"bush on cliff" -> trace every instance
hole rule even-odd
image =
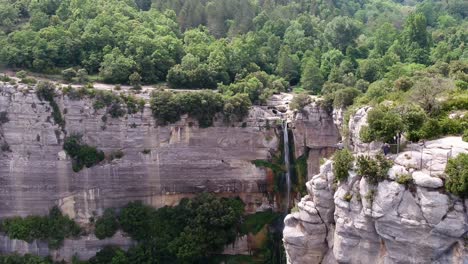
[[[64,143],[63,148],[66,152],[73,160],[73,170],[76,172],[80,171],[85,165],[87,168],[91,167],[104,160],[105,156],[103,151],[99,150],[95,147],[87,145],[82,142],[82,135],[75,134],[66,138]]]
[[[77,236],[81,231],[78,225],[74,221],[63,215],[58,207],[53,207],[50,211],[48,216],[29,216],[25,218],[17,217],[5,219],[0,226],[0,230],[6,233],[10,238],[24,240],[30,242],[36,239],[47,241],[50,248],[58,248],[62,243],[65,238]]]
[[[115,210],[114,210],[110,208],[105,210],[103,216],[98,219],[95,224],[95,234],[97,238],[102,239],[106,238],[111,237],[115,234],[119,227],[119,224],[117,220],[117,216]]]
[[[449,160],[447,165],[445,171],[448,177],[445,186],[446,190],[451,193],[460,197],[464,198],[468,198],[468,154],[462,153],[464,154],[460,154],[455,158]]]
[[[40,100],[44,100],[48,102],[52,108],[52,116],[56,124],[63,128],[65,124],[65,120],[63,118],[59,107],[54,98],[56,94],[55,91],[55,86],[53,83],[49,82],[39,82],[36,87],[36,91],[37,95]]]
[[[336,178],[340,181],[345,181],[349,175],[349,170],[352,169],[354,158],[350,151],[347,149],[342,149],[344,150],[337,151],[334,156],[333,159],[334,160],[333,167],[333,172]]]
[[[376,185],[380,182],[386,179],[388,171],[392,166],[392,162],[386,159],[386,157],[380,154],[378,154],[373,158],[369,156],[359,156],[357,160],[357,171],[358,175],[365,177],[369,184]]]
[[[227,120],[240,120],[246,116],[251,105],[250,101],[246,95],[242,94],[237,94],[233,96],[223,96],[218,93],[210,91],[187,92],[175,93],[165,90],[152,92],[151,107],[154,118],[156,118],[160,124],[164,125],[168,123],[173,123],[179,121],[182,114],[187,114],[191,117],[196,119],[201,127],[208,127],[212,125],[214,117],[218,113],[224,113]]]

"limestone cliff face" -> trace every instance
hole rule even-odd
[[[278,149],[279,140],[275,128],[266,129],[266,119],[276,117],[272,112],[258,108],[253,108],[244,124],[240,123],[229,126],[217,120],[213,127],[203,129],[198,127],[195,121],[184,118],[178,123],[166,126],[156,126],[148,106],[143,112],[116,119],[109,117],[103,121],[105,110],[95,111],[90,99],[71,100],[65,95],[56,99],[66,122],[65,128],[66,134],[81,133],[87,144],[95,146],[107,153],[119,150],[125,155],[120,159],[105,162],[74,174],[71,165],[71,161],[63,151],[62,146],[65,135],[58,126],[52,123],[50,104],[39,100],[33,91],[21,92],[9,85],[0,85],[0,112],[6,112],[9,121],[1,125],[1,140],[9,145],[11,152],[0,151],[0,218],[33,214],[44,214],[55,204],[76,220],[86,222],[90,217],[106,208],[121,206],[132,200],[141,200],[156,207],[178,203],[179,198],[203,191],[217,192],[221,195],[240,195],[248,205],[248,209],[253,210],[264,203],[265,171],[254,166],[251,161],[257,159],[268,159],[271,151]]]
[[[375,186],[370,185],[351,170],[348,181],[339,185],[334,184],[333,161],[328,161],[322,165],[320,172],[307,183],[308,196],[303,197],[298,206],[298,211],[287,216],[285,220],[284,241],[289,263],[299,264],[314,263],[468,263],[468,251],[466,245],[466,234],[468,230],[468,216],[467,212],[468,202],[445,192],[443,188],[442,174],[449,157],[468,152],[468,143],[462,141],[460,137],[450,137],[428,142],[422,152],[420,145],[410,145],[405,152],[393,157],[394,163],[388,174],[388,179]],[[397,177],[404,174],[412,176],[415,185],[407,186],[396,182]],[[349,121],[354,124],[362,118],[363,111]],[[351,134],[355,129],[350,128]]]

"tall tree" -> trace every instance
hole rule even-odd
[[[301,74],[301,85],[304,89],[312,91],[314,94],[318,94],[321,90],[322,85],[324,81],[323,76],[320,71],[319,66],[317,62],[314,58],[307,58],[303,64]]]
[[[291,49],[286,45],[281,48],[278,58],[278,61],[276,69],[276,73],[292,84],[296,84],[299,80],[299,60],[297,56],[298,55],[295,55],[291,54]]]
[[[429,54],[431,43],[431,37],[427,29],[427,24],[425,16],[421,13],[412,13],[407,19],[405,25],[402,35],[402,40],[405,50],[407,58],[405,59],[409,62],[414,62],[423,64],[427,64],[429,61]]]

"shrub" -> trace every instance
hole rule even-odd
[[[312,101],[310,96],[307,94],[305,93],[295,94],[289,105],[290,109],[302,111],[303,110],[305,106],[309,105],[311,102]]]
[[[365,177],[368,183],[374,185],[378,184],[378,182],[385,180],[387,176],[388,170],[392,167],[392,162],[388,160],[381,153],[373,158],[366,156],[359,156],[357,160],[357,171],[358,175]]]
[[[464,134],[463,132],[462,140],[466,142],[468,142],[468,129],[465,129]]]
[[[462,80],[459,80],[455,81],[455,83],[456,87],[462,90],[467,90],[468,88],[468,82]]]
[[[398,175],[397,179],[396,177],[396,182],[403,185],[409,185],[413,183],[413,179],[411,175],[407,174],[401,174],[403,175]]]
[[[446,190],[451,193],[460,197],[464,198],[468,197],[468,154],[463,153],[454,158],[450,159],[446,167],[445,172],[448,176],[445,185]]]
[[[16,255],[0,255],[0,263],[5,264],[52,264],[54,263],[50,257],[44,257],[36,256],[29,254],[22,255],[18,255],[14,254]]]
[[[251,107],[251,102],[248,95],[244,93],[238,93],[240,94],[236,94],[233,96],[225,96],[224,99],[223,113],[226,120],[229,121],[241,121],[244,117],[248,115],[250,107]]]
[[[105,210],[103,216],[99,218],[96,222],[95,227],[95,234],[98,239],[102,239],[106,238],[111,237],[116,233],[119,227],[119,224],[117,220],[117,216],[115,210],[111,208]]]
[[[352,169],[354,158],[350,151],[346,149],[345,149],[337,151],[334,155],[333,160],[334,160],[333,167],[333,172],[336,178],[340,181],[345,181],[349,175],[349,170]]]
[[[53,83],[49,82],[39,82],[36,87],[36,93],[39,99],[42,100],[48,101],[50,105],[52,108],[52,116],[54,120],[54,122],[58,125],[63,129],[65,124],[65,121],[62,116],[60,109],[55,101],[54,96],[55,98],[55,86]]]
[[[345,108],[353,104],[355,98],[359,96],[361,93],[358,89],[349,87],[344,89],[339,90],[334,93],[334,97],[333,104],[335,108]]]
[[[151,105],[153,116],[162,124],[173,123],[179,120],[181,114],[186,114],[198,120],[200,127],[207,127],[212,125],[215,114],[221,112],[224,106],[224,102],[222,97],[219,93],[215,93],[211,91],[205,91],[185,93],[174,93],[167,91],[160,91],[152,93]]]
[[[133,89],[137,90],[141,90],[141,77],[139,73],[135,72],[129,76],[129,82],[133,87]]]
[[[5,82],[10,82],[11,80],[11,79],[8,75],[4,74],[0,77],[0,81]]]
[[[125,115],[125,111],[122,107],[121,103],[119,102],[113,102],[108,109],[107,113],[108,112],[112,118],[117,118],[121,117]]]
[[[58,248],[65,238],[79,235],[81,230],[77,224],[66,216],[63,216],[59,208],[55,206],[50,211],[48,216],[30,216],[23,218],[18,217],[5,219],[1,226],[1,230],[5,232],[10,238],[24,240],[31,243],[34,239],[44,240],[48,242],[50,248]]]
[[[16,77],[20,79],[22,79],[26,78],[27,74],[27,72],[23,70],[20,71],[19,70],[16,74]]]
[[[80,83],[84,83],[88,81],[88,73],[86,69],[79,69],[76,74],[77,76],[78,82]]]
[[[445,117],[447,118],[444,118],[439,121],[439,125],[441,129],[441,133],[444,135],[459,135],[463,133],[464,131],[464,127],[461,120],[458,118],[451,118]]]
[[[63,148],[66,152],[73,160],[73,170],[76,172],[80,171],[85,165],[87,168],[91,167],[104,160],[104,153],[100,150],[96,150],[98,148],[87,145],[82,142],[82,136],[76,134],[65,138]]]
[[[353,196],[354,195],[349,192],[348,192],[344,195],[343,200],[344,200],[348,202],[350,202],[352,200]]]
[[[73,68],[70,68],[66,69],[61,72],[62,76],[63,77],[65,81],[69,82],[72,81],[73,78],[76,77],[77,73]]]
[[[442,134],[442,129],[438,120],[436,119],[430,118],[425,122],[420,130],[420,136],[421,138],[430,139],[437,137]]]
[[[394,136],[398,134],[398,132],[404,132],[404,124],[401,115],[385,107],[376,107],[369,111],[368,113],[369,139],[382,141],[387,142],[393,141]]]
[[[402,76],[404,77],[401,77],[394,82],[394,85],[397,90],[405,92],[409,90],[413,85],[413,83],[408,77]]]

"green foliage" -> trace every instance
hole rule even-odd
[[[351,152],[347,149],[337,151],[334,155],[333,160],[334,161],[333,166],[333,172],[336,178],[337,179],[341,182],[346,181],[349,175],[349,170],[351,170],[353,165],[354,158]]]
[[[309,105],[312,101],[310,96],[309,95],[304,93],[295,94],[289,105],[290,109],[298,110],[301,111],[303,110],[305,106]]]
[[[328,23],[324,31],[324,36],[330,47],[336,47],[343,52],[349,47],[355,45],[356,38],[357,38],[361,31],[361,24],[357,21],[349,17],[344,17],[338,16]]]
[[[78,236],[81,231],[78,225],[74,221],[63,215],[58,207],[53,207],[50,211],[48,216],[29,216],[25,218],[16,217],[4,219],[1,224],[0,229],[7,234],[10,238],[24,240],[30,242],[36,239],[45,241],[48,243],[49,247],[54,249],[59,247],[65,238]]]
[[[16,77],[22,79],[26,78],[27,76],[27,72],[23,70],[20,70],[22,71],[18,71],[16,74]]]
[[[223,97],[221,94],[210,91],[188,92],[175,93],[168,91],[157,91],[152,93],[151,106],[154,118],[161,124],[173,123],[179,120],[181,115],[187,114],[191,117],[196,119],[201,127],[208,127],[212,125],[214,117],[218,113],[223,113],[226,121],[240,121],[247,115],[251,105],[249,98],[246,94],[236,94],[232,96],[227,95]]]
[[[374,158],[367,156],[359,156],[356,163],[357,169],[357,174],[366,178],[366,179],[369,184],[376,185],[387,178],[387,174],[392,165],[391,161],[381,154],[378,154]]]
[[[354,99],[358,97],[361,93],[358,89],[349,87],[348,88],[340,89],[333,93],[333,98],[334,96],[333,102],[333,106],[336,108],[345,108],[353,104],[354,103]]]
[[[396,182],[400,184],[408,186],[409,185],[413,183],[413,179],[411,175],[409,174],[405,174],[401,175],[398,175],[397,179],[396,177]]]
[[[396,135],[400,132],[404,132],[404,124],[401,115],[387,108],[383,107],[374,108],[368,112],[368,130],[362,135],[365,135],[366,142],[369,142],[369,140],[377,140],[385,142],[391,142]]]
[[[64,143],[63,148],[66,152],[73,160],[73,170],[76,172],[80,171],[85,165],[88,168],[93,166],[104,160],[105,155],[104,155],[103,151],[99,150],[95,147],[90,146],[82,142],[82,136],[77,134],[66,137]]]
[[[465,129],[465,130],[462,137],[463,141],[468,142],[468,129]]]
[[[233,83],[229,85],[219,85],[218,88],[223,94],[231,96],[236,94],[243,93],[247,94],[252,102],[258,104],[266,103],[266,99],[275,93],[284,92],[289,85],[284,79],[269,75],[265,72],[258,71],[249,74],[245,77],[241,79],[237,80]]]
[[[59,107],[55,101],[55,96],[56,94],[55,90],[55,86],[53,83],[49,82],[39,82],[36,86],[36,93],[39,99],[42,100],[48,101],[49,103],[52,108],[52,116],[54,120],[54,122],[58,125],[63,129],[64,129],[65,124],[65,120],[63,118]]]
[[[77,76],[78,82],[80,83],[84,83],[88,81],[88,73],[86,69],[79,69],[76,74]]]
[[[240,229],[240,233],[243,234],[250,234],[248,233],[256,234],[261,231],[261,229],[265,227],[265,225],[266,225],[271,223],[280,216],[279,214],[271,211],[265,211],[263,212],[257,212],[254,214],[247,215],[244,219],[242,225]]]
[[[172,263],[197,263],[214,254],[222,252],[224,246],[234,241],[238,230],[245,205],[238,199],[216,198],[211,194],[201,194],[190,200],[184,197],[176,207],[164,207],[156,210],[137,202],[131,203],[122,209],[119,219],[122,229],[141,243],[136,247],[130,250],[127,255],[131,263],[145,263],[149,261],[158,263],[162,261]],[[256,226],[257,221],[253,221],[255,225]]]
[[[417,63],[426,64],[429,62],[429,50],[431,42],[431,37],[427,29],[427,21],[425,15],[421,13],[413,13],[408,16],[406,21],[402,36],[403,41],[406,54],[406,60],[409,62],[413,62]]]
[[[111,237],[115,234],[119,227],[119,222],[118,224],[117,216],[115,210],[114,210],[110,208],[105,210],[103,216],[98,219],[95,224],[95,234],[98,239],[102,239],[106,238]]]
[[[445,187],[447,191],[453,194],[464,198],[468,197],[468,154],[461,153],[455,158],[450,159],[446,167],[445,172],[447,174],[448,178],[445,184]]]
[[[141,88],[141,77],[139,73],[137,72],[133,72],[129,77],[129,81],[130,83],[133,87],[133,89],[138,90],[142,89]]]
[[[0,263],[5,264],[53,264],[54,262],[49,258],[45,258],[28,254],[24,255],[1,255],[0,258]]]
[[[249,97],[248,94],[243,93],[239,93],[232,96],[225,96],[224,100],[223,113],[225,117],[228,121],[241,121],[244,117],[248,115],[249,110],[251,106],[251,102]]]
[[[319,63],[317,62],[315,58],[307,58],[303,63],[301,73],[301,77],[300,82],[302,87],[307,90],[311,91],[315,94],[318,94],[321,90],[322,85],[324,81],[324,79],[319,67]]]
[[[77,72],[72,68],[69,68],[62,71],[62,76],[64,79],[64,80],[69,82],[72,81],[73,78],[77,76]]]

